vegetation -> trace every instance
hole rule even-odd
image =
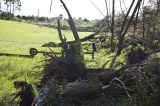
[[[76,105],[134,105],[138,106],[159,105],[160,103],[160,80],[159,76],[160,70],[159,64],[160,56],[159,51],[160,53],[159,20],[159,11],[160,1],[158,0],[155,2],[151,0],[147,3],[150,5],[141,7],[143,3],[142,0],[137,1],[133,0],[125,15],[124,11],[118,16],[115,15],[115,0],[112,3],[112,16],[110,19],[108,12],[106,17],[102,20],[95,24],[87,19],[82,20],[81,17],[77,20],[72,17],[63,0],[60,0],[69,17],[68,20],[62,18],[62,14],[57,18],[55,19],[58,24],[57,26],[52,26],[58,29],[58,35],[56,30],[39,25],[38,24],[34,25],[37,20],[33,17],[24,17],[18,16],[18,18],[25,18],[25,20],[34,20],[33,24],[28,24],[20,22],[6,21],[0,20],[0,35],[1,39],[0,44],[3,48],[0,49],[0,53],[26,54],[29,48],[35,47],[39,50],[52,51],[43,53],[45,58],[41,55],[37,55],[33,58],[8,57],[0,56],[0,83],[4,86],[0,87],[1,91],[0,94],[0,105],[16,104],[16,101],[12,101],[14,97],[18,99],[15,95],[11,95],[15,90],[13,87],[13,80],[15,88],[19,88],[20,92],[27,91],[26,88],[29,88],[29,92],[31,99],[30,105],[33,100],[34,94],[31,84],[32,84],[34,89],[38,88],[39,93],[37,94],[37,98],[35,99],[34,104],[47,105],[66,105],[64,106]],[[82,31],[91,26],[93,32],[95,28],[97,32],[91,33],[84,32],[78,33],[77,30]],[[20,96],[20,103],[25,104],[24,95],[16,94],[16,96]],[[38,19],[44,21],[48,18],[42,17]],[[105,0],[107,9],[108,11],[107,0]],[[58,52],[63,55],[55,54]],[[5,92],[6,90],[10,90],[10,92]],[[41,48],[45,46],[49,48]]]
[[[75,38],[75,42],[65,42],[65,41],[57,45],[63,48],[66,43],[69,47],[65,49],[67,54],[61,57],[51,56],[51,58],[46,62],[44,70],[44,76],[45,82],[42,82],[48,89],[47,93],[42,93],[47,96],[42,98],[45,101],[40,104],[57,105],[64,105],[68,106],[73,105],[90,105],[94,104],[103,105],[108,105],[110,100],[105,100],[110,96],[116,100],[111,102],[116,105],[116,101],[128,100],[129,102],[126,101],[123,105],[126,103],[129,105],[135,105],[139,106],[150,105],[157,105],[160,103],[159,96],[159,75],[154,72],[160,72],[159,67],[159,56],[153,57],[152,58],[152,54],[156,55],[159,51],[159,37],[155,33],[160,31],[156,27],[160,25],[158,23],[150,24],[153,23],[145,20],[146,16],[143,10],[143,15],[139,13],[140,8],[142,3],[142,0],[137,1],[133,0],[126,14],[123,14],[119,30],[115,33],[117,26],[115,26],[114,7],[115,3],[113,0],[112,18],[111,23],[111,27],[106,25],[105,27],[101,27],[96,33],[89,36],[83,39],[79,39],[74,26],[72,18],[64,4],[62,0],[60,0],[68,14],[69,18],[69,24]],[[81,41],[81,42],[93,40],[95,42],[94,36],[98,34],[103,34],[110,31],[107,31],[108,27],[111,29],[111,35],[109,41],[111,42],[109,46],[111,49],[110,53],[116,51],[116,55],[112,58],[109,69],[105,69],[105,67],[98,69],[89,69],[80,65],[75,65],[79,60],[77,57],[77,61],[74,56],[78,54],[77,50],[70,47],[75,47],[74,43]],[[122,50],[128,50],[130,51],[125,55],[126,63],[122,65],[123,67],[116,61],[117,57],[124,55]],[[155,2],[149,1],[152,5],[156,6],[156,8],[152,8],[155,12],[150,13],[150,15],[158,16],[159,5],[159,1]],[[142,33],[136,34],[137,26],[141,28],[138,28],[143,31],[143,36]],[[102,40],[101,38],[101,47],[105,47],[102,44],[106,39]],[[68,56],[73,55],[73,58],[69,58],[70,61],[68,61]],[[133,11],[130,17],[129,15],[132,8]],[[145,25],[148,27],[147,31],[145,31]],[[68,54],[67,50],[73,51]],[[156,68],[151,71],[153,67],[158,67],[156,70]],[[116,70],[116,66],[119,66],[120,68]],[[132,33],[129,29],[134,30]],[[63,67],[59,67],[61,63]],[[132,6],[136,3],[135,7]],[[108,62],[103,65],[104,67]],[[143,29],[139,26],[143,26]],[[148,62],[151,62],[149,66]],[[124,98],[128,96],[128,99]],[[152,36],[154,39],[151,40]],[[40,97],[42,95],[37,95]],[[131,35],[128,33],[131,32]],[[154,37],[157,36],[157,38]]]
[[[9,21],[0,20],[0,28],[1,26],[0,33],[0,39],[1,37],[0,43],[1,49],[0,47],[0,52],[2,53],[21,54],[25,54],[25,55],[29,54],[29,48],[33,47],[38,49],[39,50],[51,51],[47,48],[43,48],[41,47],[44,43],[51,42],[53,41],[57,43],[60,42],[58,36],[57,30],[52,28],[48,28],[41,26],[19,22]],[[36,90],[36,86],[39,84],[42,77],[41,70],[43,69],[33,68],[42,64],[41,61],[45,58],[41,55],[38,55],[33,58],[10,57],[2,56],[0,58],[0,81],[1,85],[0,90],[1,88],[0,96],[1,94],[0,99],[1,105],[6,105],[11,103],[10,101],[13,99],[14,95],[11,95],[17,91],[14,87],[13,82],[19,80],[25,81],[25,80],[33,85]],[[95,55],[95,60],[92,60],[92,56],[86,54],[85,57],[86,62],[86,66],[91,68],[102,67],[104,62],[111,60],[113,54],[110,55],[112,56],[108,56],[106,50],[104,49],[97,49],[98,51]],[[69,31],[63,31],[63,33],[67,38],[69,40],[73,40],[73,36],[71,36],[71,32]],[[92,33],[83,32],[79,32],[80,38],[82,38]],[[87,51],[92,51],[91,46],[86,46],[82,47]],[[123,59],[118,59],[118,61],[123,62]],[[57,49],[56,49],[52,49],[59,52],[61,51]],[[109,68],[109,64],[105,66]],[[105,56],[106,58],[103,57]]]
[[[52,28],[48,28],[31,24],[28,24],[20,22],[8,21],[0,20],[0,47],[1,45],[0,51],[1,53],[22,54],[29,54],[29,48],[33,47],[38,49],[39,50],[50,50],[47,48],[42,48],[41,46],[45,43],[53,41],[56,42],[60,42],[58,38],[57,31],[57,30]],[[13,86],[13,82],[19,80],[27,81],[33,84],[34,88],[39,84],[41,77],[41,69],[33,68],[42,64],[41,61],[45,58],[41,55],[38,55],[34,58],[28,58],[12,57],[0,56],[0,84],[1,82],[0,91],[0,100],[1,106],[4,105],[6,106],[11,101],[14,96],[12,95],[15,91],[16,90]],[[68,38],[67,39],[73,40],[73,38],[70,31],[63,31],[64,35]],[[80,33],[78,34],[82,37],[87,35],[91,33]],[[57,48],[55,50],[60,52]]]

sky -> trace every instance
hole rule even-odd
[[[72,17],[78,18],[81,17],[82,19],[87,18],[91,20],[94,19],[101,19],[105,17],[102,15],[106,15],[106,7],[105,0],[67,0],[63,0],[71,13]],[[67,18],[67,15],[59,0],[52,0],[52,10],[50,13],[50,6],[51,0],[21,0],[22,4],[21,11],[17,11],[16,14],[25,15],[32,15],[37,16],[38,12],[38,8],[39,10],[39,16],[54,17],[56,17],[60,15],[58,14],[63,14],[63,16]],[[119,13],[120,11],[120,2],[118,1],[121,1],[122,7],[124,10],[125,8],[124,3],[122,1],[124,1],[127,8],[130,6],[131,2],[131,0],[116,0],[114,1],[116,2],[115,7],[116,13]],[[112,8],[112,0],[107,0],[108,4],[108,7]],[[3,6],[4,10],[6,7],[4,4]],[[102,14],[97,10],[101,10]],[[98,9],[96,9],[97,6]],[[90,2],[92,1],[92,3]]]

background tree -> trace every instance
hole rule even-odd
[[[14,13],[15,9],[21,10],[20,9],[21,5],[21,1],[19,0],[2,0],[6,2],[5,3],[7,7],[7,12]],[[10,12],[9,10],[10,7]]]
[[[15,10],[20,10],[21,6],[21,1],[19,0],[3,0],[5,5],[6,5],[7,9],[7,13],[3,13],[5,14],[3,15],[6,16],[4,15],[7,14],[6,17],[7,18],[3,17],[5,18],[3,19],[11,19],[15,16],[14,15]]]
[[[0,14],[2,10],[1,11],[2,7],[1,0],[0,1]]]

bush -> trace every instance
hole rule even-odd
[[[7,20],[12,20],[12,19],[14,16],[14,14],[7,12],[2,12],[0,15],[0,19]]]

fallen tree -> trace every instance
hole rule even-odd
[[[60,24],[60,20],[58,20],[58,30],[61,43],[57,44],[53,43],[42,45],[45,46],[58,46],[62,47],[63,52],[64,52],[62,57],[50,56],[50,59],[47,60],[44,65],[43,77],[41,83],[43,87],[41,89],[33,105],[37,104],[44,105],[68,106],[73,105],[90,105],[94,103],[98,104],[102,104],[104,105],[109,104],[109,100],[107,100],[110,96],[117,99],[126,98],[132,103],[134,98],[138,98],[144,100],[140,103],[150,105],[154,100],[155,104],[160,103],[159,97],[160,89],[160,85],[159,87],[160,80],[155,71],[151,72],[149,71],[152,70],[152,67],[157,67],[157,72],[159,72],[159,62],[155,61],[151,63],[144,63],[148,56],[149,55],[142,50],[133,50],[127,54],[128,63],[124,66],[119,69],[106,69],[102,68],[92,69],[88,69],[85,67],[85,63],[81,49],[81,42],[86,41],[92,39],[103,30],[103,28],[91,35],[87,37],[80,39],[77,32],[72,18],[66,6],[62,0],[60,0],[66,11],[69,17],[68,21],[72,31],[75,41],[66,42],[63,38],[61,33]],[[120,35],[119,44],[120,44],[118,49],[117,56],[121,54],[121,52],[125,35],[142,0],[139,0],[134,11],[130,20],[126,28],[122,28],[121,37]],[[158,80],[154,80],[155,77]],[[144,101],[148,100],[147,103]],[[123,24],[127,23],[125,21]]]

